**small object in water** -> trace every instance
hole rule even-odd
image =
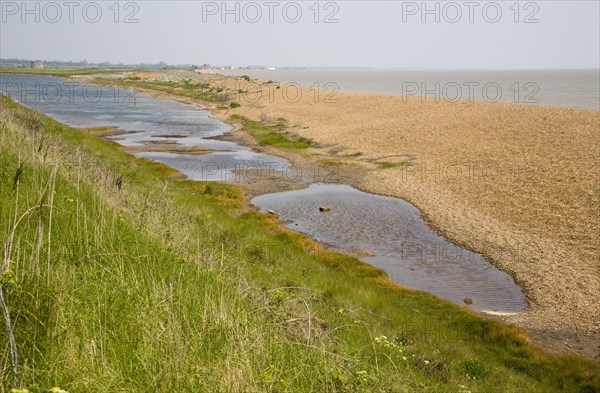
[[[467,297],[468,298],[464,298],[463,301],[464,303],[469,305],[472,304],[473,304],[473,300],[471,298]]]
[[[320,206],[319,209],[320,212],[328,212],[332,209],[330,207],[324,206]]]
[[[268,214],[276,215],[277,217],[277,213],[276,212],[272,210],[268,210]]]

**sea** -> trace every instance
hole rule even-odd
[[[539,105],[583,109],[600,110],[600,69],[572,70],[416,70],[394,69],[352,68],[287,68],[265,69],[240,69],[231,70],[219,70],[219,74],[241,76],[246,75],[252,78],[289,84],[289,91],[293,92],[295,86],[301,86],[326,89],[329,99],[334,99],[338,91],[367,92],[421,97],[422,100],[454,102],[460,100],[496,102],[508,102],[529,105]]]

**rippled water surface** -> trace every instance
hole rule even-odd
[[[401,199],[374,195],[362,192],[346,185],[314,184],[307,189],[258,196],[251,201],[263,211],[272,210],[293,229],[306,233],[324,243],[351,250],[355,249],[368,250],[376,255],[359,257],[364,261],[384,270],[396,281],[406,286],[430,292],[459,304],[464,304],[464,299],[471,298],[473,309],[504,312],[521,312],[527,305],[526,298],[511,276],[495,268],[480,255],[454,245],[432,231],[420,216],[418,209]],[[321,212],[318,207],[329,207],[331,211]]]

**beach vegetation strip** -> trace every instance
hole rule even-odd
[[[278,118],[276,122],[271,124],[263,121],[254,121],[238,115],[234,115],[229,118],[229,122],[239,122],[243,126],[243,130],[247,131],[259,144],[286,149],[306,149],[314,146],[314,142],[306,138],[293,135],[288,129],[286,119]]]
[[[70,392],[220,392],[460,392],[595,392],[600,390],[599,363],[575,356],[551,356],[532,346],[521,329],[479,317],[467,309],[422,292],[401,288],[380,271],[349,256],[328,252],[306,236],[283,229],[273,216],[249,210],[240,187],[225,184],[179,180],[174,169],[125,153],[116,143],[65,125],[0,96],[0,239],[2,243],[1,293],[4,312],[1,334],[0,377],[3,391],[44,392],[57,388]]]

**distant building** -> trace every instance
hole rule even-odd
[[[202,66],[198,67],[194,70],[196,73],[205,74],[209,74],[214,73],[214,68],[209,64],[203,64]]]
[[[43,61],[39,60],[36,60],[31,62],[31,68],[35,68],[39,69],[44,68],[44,64]]]

